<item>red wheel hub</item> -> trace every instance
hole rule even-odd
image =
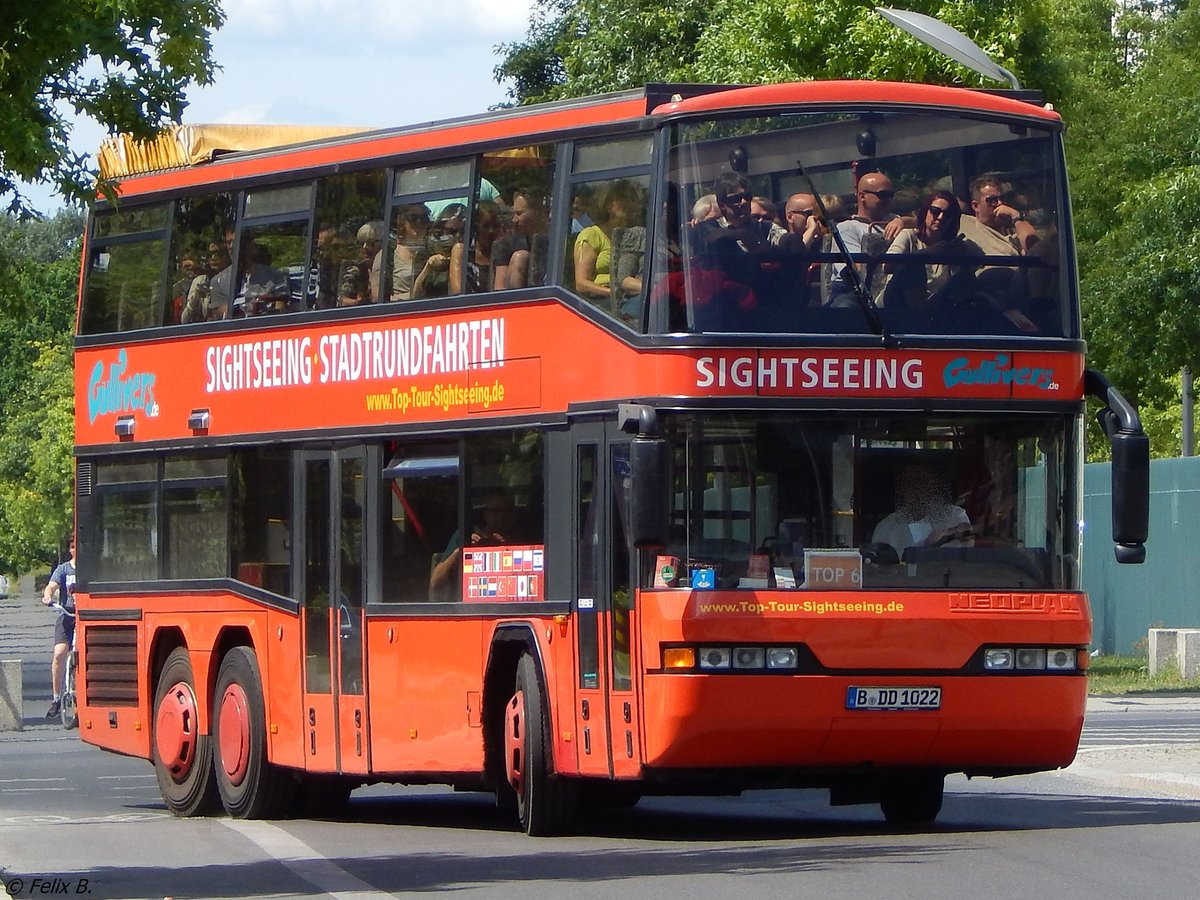
[[[197,733],[197,706],[193,690],[187,682],[179,682],[171,687],[162,698],[158,707],[155,720],[155,739],[158,758],[176,782],[183,782],[187,777],[194,762]]]
[[[221,766],[232,785],[240,785],[248,772],[250,753],[250,730],[251,726],[248,699],[241,685],[235,683],[228,685],[221,700],[219,715],[219,747]]]
[[[523,793],[525,777],[524,742],[524,703],[523,692],[517,692],[506,708],[504,740],[508,782],[520,798]]]

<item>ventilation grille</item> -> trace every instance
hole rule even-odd
[[[136,706],[138,702],[138,675],[137,628],[131,625],[112,626],[106,625],[90,625],[86,627],[84,651],[86,670],[85,698],[88,705],[94,707],[119,707]]]
[[[81,461],[77,463],[76,482],[77,497],[90,496],[92,492],[94,473],[94,463]]]

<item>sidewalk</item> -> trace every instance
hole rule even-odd
[[[51,699],[50,682],[50,664],[53,647],[53,633],[56,614],[42,605],[40,598],[30,594],[20,595],[14,594],[0,601],[0,660],[20,659],[22,663],[23,699],[23,716],[25,728],[45,722],[44,715]],[[14,582],[11,586],[15,592],[18,585]]]

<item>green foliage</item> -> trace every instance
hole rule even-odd
[[[686,0],[539,0],[526,40],[500,47],[505,59],[495,72],[500,80],[511,79],[510,95],[521,104],[637,87],[648,82],[762,83],[812,79],[865,78],[926,81],[935,83],[981,85],[981,77],[911,39],[874,12],[875,3],[862,0]],[[1034,31],[1044,18],[1043,0],[912,0],[905,7],[940,18],[972,37],[1001,64],[1020,73],[1026,61],[1026,50],[1036,43]]]
[[[41,562],[52,562],[72,524],[74,478],[72,461],[73,425],[73,376],[69,343],[36,343],[36,358],[28,373],[28,381],[5,402],[5,416],[0,433],[0,570],[22,572]]]
[[[35,3],[7,2],[0,23],[0,197],[10,197],[10,212],[32,213],[19,191],[17,180],[51,183],[70,201],[86,202],[95,194],[94,175],[83,156],[72,153],[68,145],[69,125],[63,109],[94,119],[112,130],[150,138],[161,124],[178,121],[185,107],[184,90],[190,83],[210,84],[214,67],[210,57],[210,34],[224,22],[218,0],[45,0]]]
[[[1186,365],[1196,372],[1200,363],[1200,177],[1200,62],[1194,50],[1200,43],[1200,8],[1150,4],[1155,9],[1121,19],[1122,37],[1116,44],[1124,80],[1117,90],[1098,92],[1089,115],[1078,115],[1085,124],[1086,139],[1069,132],[1085,335],[1088,339],[1092,365],[1102,370],[1141,409],[1154,456],[1174,456],[1180,452],[1179,370]],[[1134,35],[1131,22],[1144,29]]]
[[[0,216],[0,340],[6,365],[0,368],[0,571],[21,573],[37,563],[53,561],[72,522],[72,488],[73,402],[71,345],[79,270],[83,217],[76,211],[63,211],[50,220],[19,220]]]

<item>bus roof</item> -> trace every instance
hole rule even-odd
[[[659,116],[717,112],[800,104],[819,104],[840,105],[855,104],[946,107],[1035,118],[1055,123],[1061,122],[1059,115],[1047,106],[1028,102],[1028,98],[1038,96],[1033,92],[993,92],[915,83],[843,80],[839,81],[818,81],[738,87],[681,99],[661,105],[652,111]]]
[[[862,81],[816,81],[753,86],[674,84],[650,84],[640,89],[488,112],[468,117],[376,130],[345,127],[185,125],[171,127],[152,142],[139,142],[124,134],[106,139],[100,153],[101,177],[121,181],[121,194],[128,197],[246,178],[286,169],[296,171],[439,149],[517,139],[533,141],[568,128],[602,127],[652,116],[664,117],[812,104],[948,108],[1037,119],[1052,125],[1062,121],[1053,110],[1004,93],[909,83]]]

